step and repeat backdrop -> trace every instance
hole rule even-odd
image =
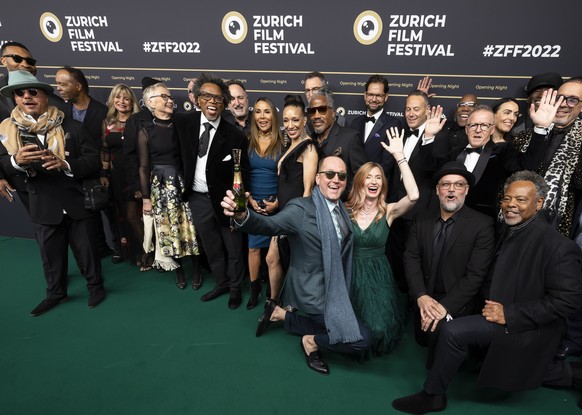
[[[17,41],[26,44],[37,61],[39,79],[54,85],[56,70],[65,64],[83,69],[89,81],[92,96],[104,102],[113,86],[118,83],[128,84],[141,97],[141,77],[148,76],[158,78],[167,84],[177,98],[176,106],[179,111],[193,110],[185,92],[188,82],[202,72],[210,72],[225,79],[235,79],[245,84],[251,103],[260,96],[267,96],[280,106],[287,93],[302,93],[304,74],[316,70],[324,73],[336,96],[336,105],[349,121],[364,112],[363,86],[370,74],[384,74],[390,82],[390,97],[385,109],[391,114],[402,115],[405,97],[425,74],[432,78],[433,103],[442,105],[450,117],[457,100],[465,93],[475,93],[485,104],[506,96],[525,98],[524,86],[533,74],[552,71],[567,77],[582,73],[578,32],[582,10],[580,3],[569,1],[555,1],[551,3],[491,0],[486,2],[364,1],[342,3],[329,0],[280,2],[257,0],[250,2],[227,0],[209,2],[168,0],[164,2],[145,0],[138,3],[103,0],[97,2],[10,2],[0,7],[0,42]]]

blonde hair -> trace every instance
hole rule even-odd
[[[381,174],[382,186],[380,194],[377,200],[377,204],[378,212],[375,221],[378,222],[387,210],[386,200],[388,190],[386,178],[382,168],[379,164],[372,162],[367,162],[358,169],[353,179],[352,186],[348,196],[348,199],[345,205],[350,214],[351,218],[355,220],[355,214],[363,208],[365,199],[365,181],[367,177],[374,168],[378,168]]]
[[[137,99],[130,87],[124,84],[116,84],[111,91],[107,100],[107,104],[108,110],[106,117],[106,121],[109,125],[117,121],[118,116],[118,112],[114,105],[114,101],[115,97],[121,93],[125,93],[130,97],[131,101],[132,109],[130,115],[139,111],[139,107],[137,101]]]

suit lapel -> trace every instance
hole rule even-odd
[[[220,154],[219,149],[224,145],[225,139],[222,133],[222,125],[225,121],[221,117],[221,120],[215,133],[210,147],[209,149],[207,165],[214,165],[216,161]]]
[[[475,177],[475,183],[478,183],[483,174],[484,171],[487,166],[490,157],[492,153],[493,147],[493,142],[489,141],[484,147],[482,152],[479,157],[478,161],[472,173]]]
[[[458,238],[463,232],[468,223],[465,213],[466,209],[463,207],[457,214],[455,218],[455,223],[446,239],[443,249],[441,257],[442,258],[447,254]]]

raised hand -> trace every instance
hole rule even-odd
[[[399,132],[397,128],[393,127],[385,131],[389,141],[389,145],[383,142],[380,143],[384,148],[388,152],[393,155],[395,155],[399,153],[402,154],[404,145],[403,142],[405,133],[403,129]]]
[[[428,138],[433,137],[439,132],[440,132],[446,122],[446,118],[442,117],[443,109],[440,105],[432,106],[428,114],[424,132],[424,136]]]
[[[551,125],[554,120],[557,111],[563,101],[564,97],[557,98],[557,90],[549,89],[543,92],[539,106],[536,111],[534,102],[530,105],[530,117],[536,127],[547,128]]]
[[[436,96],[436,93],[429,93],[430,88],[432,84],[432,80],[429,76],[425,76],[425,77],[420,79],[417,86],[417,89],[425,93],[428,97],[429,98]]]

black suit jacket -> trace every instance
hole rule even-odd
[[[248,155],[248,138],[233,125],[221,118],[220,122],[208,151],[208,159],[206,167],[206,177],[210,199],[217,217],[222,221],[222,226],[229,226],[229,220],[223,213],[223,208],[219,205],[225,195],[227,190],[232,189],[234,172],[234,162],[232,156],[232,149],[241,149],[241,171],[245,188],[249,189],[249,179],[250,169]],[[201,112],[179,113],[175,115],[175,127],[179,138],[182,168],[184,176],[185,188],[184,197],[186,201],[193,190],[194,176],[196,166],[200,132]]]
[[[62,126],[65,132],[65,150],[66,160],[70,166],[73,177],[69,177],[63,171],[48,171],[41,166],[42,163],[35,163],[31,166],[37,174],[32,177],[25,177],[26,189],[29,196],[30,217],[33,223],[47,225],[56,225],[61,222],[65,211],[73,220],[79,220],[91,217],[92,213],[84,209],[84,195],[82,187],[82,182],[84,178],[98,175],[101,166],[101,162],[98,148],[82,124],[72,119],[65,117]],[[0,165],[9,176],[24,175],[12,166],[10,157],[4,146],[0,144]]]
[[[329,132],[327,137],[319,146],[322,157],[333,156],[338,156],[346,163],[348,175],[348,186],[352,181],[353,177],[360,166],[367,162],[368,160],[362,141],[357,131],[350,128],[342,127],[335,122]]]
[[[473,313],[478,294],[485,282],[493,256],[495,244],[494,221],[490,218],[465,206],[455,216],[455,223],[450,233],[447,237],[440,259],[441,272],[446,294],[439,301],[453,317]],[[431,266],[435,225],[441,212],[429,211],[419,216],[413,223],[407,243],[404,259],[406,277],[411,295],[414,300],[424,293],[432,296],[436,276],[431,275]]]
[[[100,149],[102,145],[103,129],[103,121],[105,120],[107,113],[107,107],[102,103],[92,98],[91,97],[83,123],[91,136],[96,142]],[[66,102],[67,108],[65,114],[67,117],[72,118],[73,102]]]
[[[390,127],[394,127],[399,130],[402,128],[400,120],[382,111],[380,116],[369,133],[368,137],[364,137],[367,116],[360,116],[354,119],[350,127],[358,132],[364,146],[369,161],[377,163],[381,165],[386,176],[389,177],[392,172],[394,164],[394,157],[381,146],[382,142],[389,144],[386,132]]]

